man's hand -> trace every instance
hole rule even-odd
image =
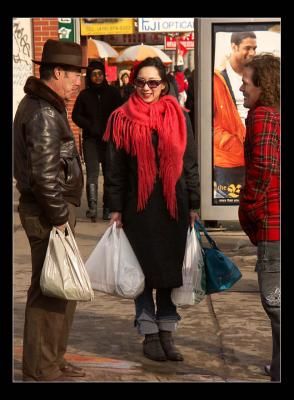
[[[62,231],[63,232],[65,232],[66,225],[67,223],[64,224],[59,226],[56,226],[54,227]]]
[[[122,219],[122,214],[119,212],[112,212],[111,214],[111,218],[109,224],[109,226],[113,225],[114,222],[116,222],[116,224],[117,228],[121,228],[123,226],[122,224],[121,217]]]

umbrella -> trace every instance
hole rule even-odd
[[[165,65],[166,64],[171,64],[172,60],[162,51],[156,47],[142,44],[141,45],[137,45],[129,47],[121,52],[119,56],[116,59],[116,63],[133,63],[136,61],[141,61],[147,58],[148,57],[159,57]]]
[[[89,39],[88,42],[88,52],[87,54],[88,58],[105,58],[116,57],[118,56],[118,52],[114,49],[107,43],[99,40]]]

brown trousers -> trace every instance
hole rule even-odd
[[[37,203],[25,203],[20,198],[19,207],[19,213],[22,225],[28,238],[31,248],[32,270],[31,284],[28,291],[25,313],[25,318],[23,342],[23,373],[35,379],[50,378],[54,378],[60,375],[60,367],[64,362],[64,355],[66,351],[69,333],[71,327],[76,306],[76,301],[69,301],[43,295],[40,288],[40,277],[48,245],[50,233],[52,226],[49,224]],[[73,232],[76,220],[75,209],[76,207],[72,204],[68,203],[69,213],[69,224]]]

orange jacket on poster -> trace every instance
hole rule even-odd
[[[219,71],[215,71],[214,76],[214,166],[229,168],[235,167],[244,166],[244,143],[246,130],[243,124],[225,81]]]

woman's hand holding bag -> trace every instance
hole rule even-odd
[[[125,298],[133,299],[143,292],[145,283],[145,278],[143,272],[134,252],[122,228],[118,228],[114,222],[105,232],[86,262],[85,266],[90,278],[93,289],[109,294]]]
[[[203,300],[205,296],[205,280],[204,263],[202,255],[201,246],[196,235],[195,228],[188,228],[185,253],[182,270],[183,284],[181,287],[172,289],[171,296],[172,302],[177,306],[187,306],[196,304]]]

